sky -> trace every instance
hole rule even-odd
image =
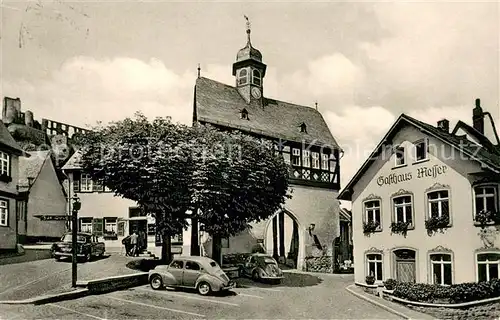
[[[216,1],[194,2],[151,1],[145,2],[121,1],[16,1],[0,0],[1,27],[0,32],[0,96],[20,97],[23,111],[32,110],[36,119],[46,118],[81,126],[122,119],[140,111],[149,117],[170,116],[175,121],[190,124],[192,115],[193,91],[199,63],[202,76],[233,85],[235,81],[230,70],[238,52],[246,43],[244,14],[251,19],[252,45],[261,51],[268,68],[264,82],[264,96],[313,107],[316,102],[332,133],[345,152],[341,165],[341,183],[344,187],[399,115],[403,113],[432,124],[444,118],[450,120],[452,126],[459,120],[471,123],[474,100],[480,97],[484,110],[490,112],[500,127],[499,90],[500,6],[498,2],[337,2],[276,1],[260,2]]]

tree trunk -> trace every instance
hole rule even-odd
[[[199,234],[199,225],[198,218],[193,217],[191,220],[191,256],[200,256]]]
[[[212,259],[216,261],[221,267],[222,264],[222,239],[220,236],[216,235],[212,235]]]
[[[171,251],[171,235],[168,231],[164,231],[162,237],[162,255],[161,259],[163,264],[169,264],[172,260],[173,257]]]

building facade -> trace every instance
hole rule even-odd
[[[422,122],[403,114],[398,118],[372,154],[339,196],[341,200],[352,201],[355,282],[364,283],[367,276],[372,275],[379,283],[390,278],[406,282],[430,283],[443,285],[487,280],[498,277],[500,265],[500,248],[498,225],[500,170],[500,142],[497,136],[493,142],[484,136],[485,115],[477,100],[472,127],[460,121],[452,132],[448,120],[441,120],[436,127]]]
[[[19,157],[25,155],[25,153],[12,137],[2,121],[0,124],[0,250],[16,250],[18,242],[17,216],[18,212],[19,194],[17,189],[18,177]]]
[[[51,158],[51,151],[33,151],[28,153],[30,157],[19,157],[19,174],[18,189],[20,197],[18,204],[18,227],[19,243],[25,243],[43,241],[50,241],[59,240],[67,230],[67,223],[64,221],[45,221],[40,219],[40,216],[47,215],[66,215],[66,196]]]
[[[193,123],[208,124],[227,131],[237,130],[259,138],[266,139],[274,142],[276,151],[282,155],[285,161],[290,167],[290,183],[293,190],[292,199],[287,200],[283,210],[275,213],[270,219],[253,225],[252,229],[237,236],[223,241],[223,253],[233,253],[250,252],[255,245],[263,245],[266,251],[283,261],[287,261],[296,267],[303,268],[306,258],[326,256],[333,260],[334,240],[339,234],[339,203],[336,198],[340,187],[340,159],[342,151],[335,140],[321,114],[312,108],[265,97],[265,78],[267,67],[262,61],[262,53],[251,44],[249,27],[247,30],[247,45],[238,52],[231,72],[235,78],[235,87],[199,76],[196,81],[194,97]],[[209,240],[204,246],[206,251],[210,256],[211,244]]]

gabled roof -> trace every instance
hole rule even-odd
[[[29,152],[30,157],[19,157],[19,175],[18,186],[20,192],[28,191],[37,179],[47,159],[50,161],[50,151],[35,151],[33,152]],[[30,180],[32,180],[31,185]]]
[[[64,165],[62,168],[62,170],[66,171],[67,170],[78,170],[82,169],[81,160],[82,154],[80,150],[78,150],[74,152],[74,153],[68,160]]]
[[[336,149],[340,149],[336,141],[332,135],[322,115],[314,108],[271,99],[263,98],[263,106],[258,103],[247,103],[236,88],[207,78],[200,77],[196,80],[195,93],[195,114],[198,121],[231,128],[269,137],[290,141],[311,143],[315,145],[326,146]],[[244,108],[248,111],[250,120],[242,119],[240,113]],[[300,126],[304,122],[307,126],[307,133],[301,133]]]
[[[340,213],[339,219],[342,221],[351,222],[352,220],[352,215],[351,211],[344,208],[340,208],[339,214]]]
[[[463,130],[477,140],[482,146],[486,148],[493,153],[498,154],[500,155],[500,149],[496,146],[485,136],[480,132],[471,126],[460,120],[459,120],[456,125],[451,134],[455,136],[459,129]]]
[[[13,154],[22,155],[27,155],[24,151],[14,139],[3,122],[4,121],[0,121],[0,144],[10,150]]]
[[[341,200],[350,200],[352,192],[354,186],[368,169],[373,162],[377,160],[384,146],[390,144],[392,138],[399,130],[402,126],[410,124],[425,133],[447,144],[466,155],[470,159],[480,162],[484,169],[489,169],[500,174],[500,154],[495,146],[495,150],[479,146],[469,141],[464,137],[454,135],[428,124],[413,118],[405,114],[402,114],[395,122],[369,157],[342,191],[338,197]]]

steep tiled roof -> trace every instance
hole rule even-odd
[[[213,80],[201,77],[197,79],[195,91],[195,113],[198,121],[209,123],[249,132],[273,138],[279,138],[291,141],[311,143],[318,145],[326,145],[336,149],[340,149],[321,114],[313,108],[271,99],[264,98],[264,107],[257,103],[247,103],[240,94],[236,88]],[[240,117],[242,109],[247,109],[249,121]],[[307,133],[302,133],[299,126],[304,122],[307,126]]]
[[[62,168],[62,170],[78,170],[82,168],[81,163],[81,155],[82,157],[81,151],[77,150],[68,160],[64,165]]]
[[[30,187],[29,180],[32,179],[32,183],[34,183],[38,177],[44,164],[48,158],[50,162],[50,151],[36,151],[32,152],[29,152],[30,157],[19,157],[19,179],[18,183],[19,187],[19,192],[28,191]]]
[[[477,161],[487,168],[500,172],[500,151],[498,146],[484,147],[479,146],[467,140],[466,136],[458,136],[451,134],[431,125],[413,118],[405,114],[402,114],[396,121],[375,149],[362,166],[343,190],[337,198],[341,200],[350,200],[352,189],[362,176],[366,172],[370,166],[378,157],[385,143],[391,140],[393,136],[397,133],[401,125],[408,124],[412,125],[424,132],[438,139],[456,149],[472,160]]]
[[[15,154],[21,155],[26,153],[24,153],[24,152],[19,145],[14,139],[11,135],[4,123],[0,120],[0,144],[9,149]]]

